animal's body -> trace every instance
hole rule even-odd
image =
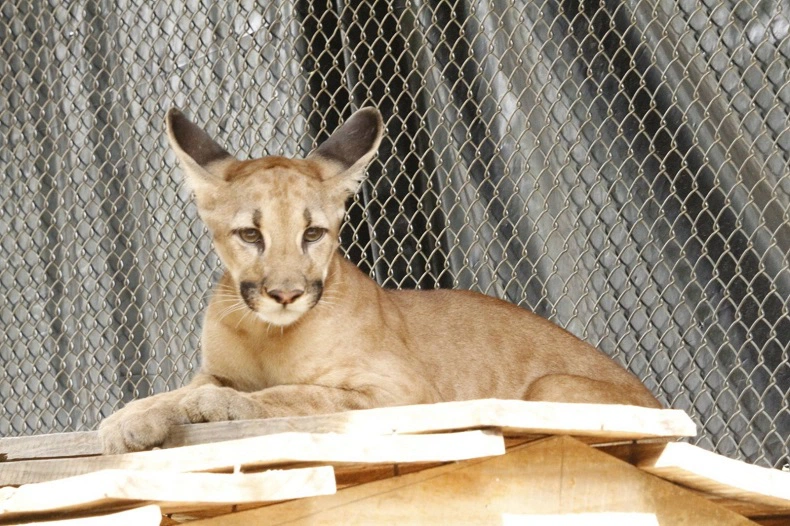
[[[638,379],[596,349],[543,318],[504,301],[468,291],[386,291],[339,254],[337,240],[347,198],[355,192],[368,162],[375,155],[383,130],[380,114],[373,109],[360,110],[306,159],[265,158],[239,162],[175,109],[168,114],[168,133],[226,270],[213,295],[204,320],[201,370],[187,387],[132,403],[103,422],[100,429],[106,452],[146,449],[162,443],[172,426],[180,423],[302,415],[385,406],[486,398],[627,404],[659,408],[659,404]]]

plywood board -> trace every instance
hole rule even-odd
[[[749,516],[790,515],[790,473],[753,465],[716,454],[690,444],[677,442],[662,444],[637,444],[606,447],[603,450],[633,464],[647,472],[698,491],[723,505]]]
[[[523,445],[503,456],[448,465],[412,474],[344,489],[331,496],[302,499],[198,522],[194,526],[228,526],[254,524],[324,525],[401,524],[501,524],[504,515],[599,513],[654,513],[661,525],[686,525],[715,524],[719,526],[739,526],[753,523],[745,518],[709,502],[693,493],[651,475],[569,437],[553,437]]]
[[[119,469],[180,472],[232,470],[236,466],[256,468],[305,462],[389,464],[413,462],[440,462],[499,455],[505,453],[504,440],[499,432],[489,430],[429,435],[360,435],[288,433],[176,448],[108,456],[21,461],[0,463],[0,487],[48,481],[108,469]]]
[[[18,488],[5,488],[0,499],[0,520],[30,516],[40,516],[47,513],[126,506],[133,503],[146,501],[158,503],[164,513],[185,508],[190,509],[232,504],[269,502],[334,493],[336,489],[333,467],[323,467],[272,471],[250,474],[182,473],[147,471],[108,470],[41,483],[24,485]]]
[[[502,526],[660,526],[654,513],[632,513],[620,512],[618,513],[589,513],[525,515],[504,514],[502,518]]]
[[[587,442],[604,442],[655,437],[671,438],[696,435],[696,426],[683,411],[612,405],[578,404],[488,399],[361,410],[324,415],[184,425],[175,429],[165,447],[191,445],[286,432],[319,433],[359,433],[378,434],[442,432],[492,427],[501,428],[506,436],[562,434],[588,438]],[[97,433],[75,433],[44,436],[0,439],[0,454],[5,454],[9,460],[50,457],[64,457],[102,453]]]

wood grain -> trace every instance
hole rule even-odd
[[[312,416],[183,425],[175,428],[165,447],[192,445],[287,432],[312,433],[364,433],[369,434],[430,433],[494,427],[502,429],[505,436],[565,434],[586,438],[589,443],[648,438],[652,437],[671,438],[696,435],[696,426],[682,410],[653,409],[630,406],[560,403],[488,399],[478,400],[382,408]],[[101,454],[101,446],[96,432],[85,432],[13,438],[0,438],[0,454],[5,454],[9,460]]]
[[[346,463],[389,464],[413,462],[442,462],[505,454],[504,440],[498,431],[487,430],[431,435],[347,435],[328,433],[288,433],[176,448],[108,456],[19,461],[0,463],[0,486],[17,485],[48,481],[108,469],[118,469],[180,472],[233,470],[237,465],[243,468],[257,468],[315,462],[330,464]]]
[[[46,521],[26,522],[24,526],[105,526],[109,525],[116,526],[159,526],[162,520],[162,515],[158,506],[154,505],[150,505],[115,513],[111,513],[95,516],[59,520],[55,519]]]
[[[675,525],[715,524],[719,526],[740,526],[754,523],[745,518],[709,502],[696,494],[653,476],[569,437],[553,437],[524,445],[503,456],[452,464],[412,474],[339,490],[335,495],[302,499],[192,523],[196,526],[228,526],[254,524],[322,525],[403,524],[501,524],[505,514],[516,515],[596,513],[638,513],[655,514],[660,524]]]
[[[601,449],[628,462],[647,472],[698,491],[715,500],[722,505],[749,516],[790,515],[790,473],[753,465],[716,454],[690,444],[677,442],[661,444],[637,444],[605,447]]]
[[[29,436],[0,438],[0,460],[7,461],[41,458],[83,456],[94,455],[100,453],[100,447],[97,432],[71,432]]]
[[[638,513],[616,512],[614,513],[589,513],[526,515],[502,514],[502,526],[660,526],[654,513]]]
[[[206,508],[219,505],[270,502],[334,493],[336,489],[333,467],[325,467],[270,471],[253,474],[180,473],[149,471],[107,470],[41,483],[24,485],[6,494],[0,502],[0,520],[41,515],[47,513],[119,507],[142,502],[157,503],[164,513],[183,509]]]

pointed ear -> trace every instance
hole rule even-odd
[[[167,113],[166,120],[169,141],[177,156],[186,175],[186,181],[199,200],[206,191],[224,181],[223,174],[226,163],[221,161],[233,160],[232,155],[214,141],[206,132],[186,118],[180,110],[173,108]]]
[[[382,118],[378,110],[371,108],[363,108],[356,112],[323,143],[309,155],[307,159],[314,159],[328,161],[334,169],[330,171],[331,175],[325,181],[344,192],[344,198],[355,193],[364,176],[364,169],[375,155],[382,138],[384,129]]]

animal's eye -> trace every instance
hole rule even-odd
[[[303,240],[310,243],[315,242],[321,239],[324,235],[326,233],[326,229],[318,227],[310,227],[305,230],[303,236]]]
[[[253,244],[259,244],[262,240],[262,235],[257,229],[253,228],[244,228],[237,231],[237,235],[246,243]]]

